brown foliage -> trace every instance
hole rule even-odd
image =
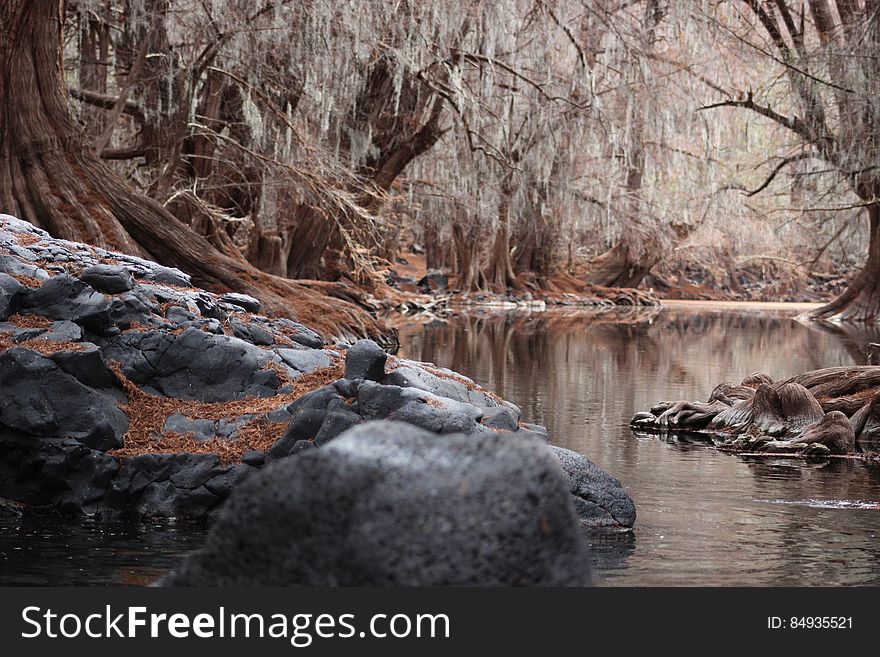
[[[197,441],[192,434],[181,434],[163,431],[164,424],[172,414],[179,413],[190,419],[216,420],[252,415],[260,416],[293,402],[300,397],[343,377],[344,364],[339,358],[330,366],[292,380],[282,368],[270,367],[279,373],[283,383],[291,383],[294,387],[292,391],[269,397],[253,397],[223,402],[211,403],[154,396],[142,390],[125,376],[119,363],[111,363],[110,367],[120,378],[128,395],[128,402],[119,405],[129,418],[129,429],[124,438],[124,446],[108,453],[121,457],[134,456],[147,453],[162,454],[187,453],[215,453],[225,463],[237,462],[246,452],[254,450],[265,451],[281,436],[287,425],[283,422],[270,422],[261,416],[247,423],[237,431],[235,439],[226,441],[217,439]]]

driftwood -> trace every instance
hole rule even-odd
[[[825,368],[808,372],[775,383],[767,374],[751,374],[738,385],[722,384],[714,389],[706,402],[692,401],[661,402],[648,411],[639,412],[631,419],[631,427],[637,431],[660,432],[682,432],[703,434],[719,448],[744,454],[819,456],[839,455],[880,456],[880,365]]]

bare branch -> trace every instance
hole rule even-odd
[[[117,96],[85,89],[71,88],[69,90],[71,96],[80,101],[102,109],[111,110],[120,100],[121,96]],[[144,114],[142,110],[135,101],[129,100],[125,100],[122,106],[122,112],[133,117],[142,122],[144,119]]]
[[[757,105],[754,101],[750,91],[745,100],[729,100],[703,106],[697,109],[697,111],[708,110],[723,107],[745,108],[753,111],[772,120],[780,125],[789,129],[811,143],[817,142],[820,138],[812,134],[812,132],[803,120],[796,116],[786,116],[777,112],[768,106]]]
[[[804,152],[793,156],[786,157],[772,170],[770,174],[760,186],[754,190],[746,192],[746,196],[751,197],[756,195],[768,187],[784,167],[794,162],[812,158],[812,154],[808,152]]]

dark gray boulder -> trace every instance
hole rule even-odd
[[[32,507],[48,507],[63,511],[82,513],[96,511],[118,470],[118,459],[87,447],[77,440],[70,438],[44,437],[14,430],[0,423],[0,497],[11,498],[24,505],[24,509]]]
[[[149,484],[144,490],[139,500],[135,503],[133,510],[139,515],[147,517],[174,517],[183,516],[198,517],[204,515],[219,502],[218,497],[204,486],[193,489],[176,487],[170,480]]]
[[[425,294],[444,292],[448,290],[448,276],[440,270],[432,269],[426,272],[425,276],[418,280],[417,284],[421,292]]]
[[[256,322],[246,323],[235,317],[229,319],[229,323],[233,330],[233,335],[238,338],[255,345],[262,346],[270,346],[275,344],[275,339],[271,332],[262,327]]]
[[[191,286],[191,279],[189,275],[176,268],[165,267],[152,263],[148,263],[150,266],[143,276],[144,280],[155,283],[166,284],[182,287],[187,287]]]
[[[252,450],[244,454],[242,458],[242,463],[250,466],[256,468],[262,467],[266,463],[266,458],[264,452]]]
[[[549,443],[549,436],[546,428],[543,426],[535,424],[520,422],[519,425],[522,430],[528,431],[538,436],[544,443]]]
[[[81,280],[89,285],[97,291],[112,294],[116,294],[132,290],[134,286],[134,281],[130,274],[124,267],[116,265],[98,264],[84,269],[80,276]]]
[[[387,354],[378,344],[371,340],[359,340],[349,348],[345,358],[345,378],[350,380],[365,379],[378,382],[383,380],[385,376],[384,368],[387,358]]]
[[[445,398],[468,403],[483,407],[492,407],[500,405],[494,398],[477,388],[473,381],[461,375],[439,368],[431,368],[443,375],[441,376],[429,371],[423,366],[415,362],[400,360],[402,364],[387,375],[384,379],[385,384],[424,390]]]
[[[46,328],[29,328],[19,327],[13,324],[6,322],[0,322],[0,333],[2,333],[4,338],[11,340],[15,343],[20,343],[40,336],[46,333]]]
[[[121,463],[118,473],[110,483],[113,491],[108,495],[107,506],[150,517],[200,517],[210,512],[225,500],[232,488],[257,470],[247,463],[225,465],[221,463],[216,454],[182,454],[146,454],[125,458]]]
[[[329,367],[332,363],[332,359],[329,353],[325,350],[280,348],[275,351],[287,365],[303,373],[307,374],[313,372],[318,369]]]
[[[327,412],[321,425],[314,439],[314,445],[320,447],[339,436],[347,430],[355,426],[364,422],[363,418],[358,414],[352,410],[350,406],[343,400],[332,400],[327,407]]]
[[[159,305],[152,301],[148,296],[137,290],[132,291],[118,295],[111,300],[110,315],[113,324],[123,330],[129,329],[135,322],[145,326],[158,326],[162,324]]]
[[[407,403],[386,417],[389,420],[408,423],[438,434],[457,433],[471,434],[490,430],[477,423],[473,418],[466,414],[445,406],[431,405],[426,398],[417,398]]]
[[[320,349],[324,346],[325,342],[321,335],[299,323],[286,318],[277,318],[269,321],[268,324],[273,330],[283,334],[294,342],[303,346],[314,349]]]
[[[287,412],[291,418],[285,432],[280,439],[275,442],[268,452],[270,458],[281,458],[291,454],[296,443],[303,440],[312,441],[317,437],[328,414],[328,407],[334,402],[344,405],[344,400],[333,385],[320,388],[301,397],[286,407]]]
[[[508,408],[499,406],[483,410],[482,424],[487,427],[504,431],[515,431],[519,429],[518,418],[514,412]]]
[[[632,527],[636,518],[636,511],[634,503],[619,481],[601,468],[582,455],[567,449],[556,446],[551,446],[567,476],[575,508],[582,525],[586,527]]]
[[[528,585],[581,586],[590,584],[590,558],[573,510],[568,484],[551,450],[536,440],[497,435],[440,437],[402,423],[367,423],[350,430],[325,447],[273,463],[235,488],[204,545],[161,583],[179,586],[288,586],[292,585],[341,586]]]
[[[76,324],[65,319],[64,321],[56,321],[52,323],[51,328],[39,336],[40,339],[58,342],[77,342],[81,340],[83,335],[82,328]]]
[[[274,354],[235,337],[210,333],[191,327],[179,335],[169,332],[147,331],[129,331],[105,346],[107,357],[122,362],[125,374],[138,384],[148,385],[169,397],[210,402],[227,401],[249,396],[264,397],[274,395],[281,383],[276,372],[266,367],[269,362],[278,359]]]
[[[113,397],[83,385],[76,377],[65,371],[49,358],[20,346],[0,352],[0,390],[4,390],[4,397],[0,406],[0,424],[15,430],[40,436],[71,436],[87,446],[102,451],[122,446],[122,437],[128,429],[127,417],[117,407]],[[7,394],[14,390],[16,394]]]
[[[13,314],[17,311],[22,297],[27,289],[14,278],[6,273],[0,272],[0,321],[6,321]]]
[[[390,385],[379,384],[372,381],[362,381],[356,388],[356,394],[359,412],[367,419],[384,419],[414,399],[423,399],[423,394],[418,390]]]
[[[122,384],[117,375],[108,368],[101,355],[101,351],[97,345],[90,343],[80,343],[77,349],[63,349],[47,356],[64,371],[77,379],[84,386],[100,390],[122,390]]]
[[[179,413],[172,413],[165,422],[163,427],[163,431],[172,433],[183,434],[192,434],[195,439],[204,441],[212,439],[216,437],[216,424],[214,420],[199,419],[193,420]]]
[[[22,306],[34,314],[57,320],[68,320],[86,327],[94,331],[99,332],[110,324],[110,301],[84,282],[64,272],[51,278],[38,289],[29,291],[22,302]]]
[[[4,248],[16,254],[14,255],[6,255],[0,254],[0,272],[3,272],[10,276],[23,276],[41,281],[47,280],[50,277],[47,271],[33,263],[34,254],[27,251],[3,239],[2,233],[0,233],[0,243]]]
[[[248,295],[237,293],[226,293],[220,297],[220,301],[237,306],[245,311],[253,313],[258,313],[260,309],[261,305],[260,301]]]

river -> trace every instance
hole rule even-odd
[[[748,458],[721,453],[705,445],[632,434],[627,423],[632,414],[664,399],[705,399],[717,382],[738,381],[752,372],[765,372],[777,379],[815,368],[865,362],[865,346],[880,335],[798,322],[795,307],[680,304],[660,309],[607,311],[551,311],[540,313],[471,313],[444,321],[401,323],[402,355],[458,370],[522,407],[525,420],[546,425],[553,442],[584,454],[623,481],[636,503],[639,517],[632,532],[590,535],[598,582],[605,586],[690,585],[880,585],[880,467],[851,461],[809,462],[793,459]],[[204,540],[205,526],[178,522],[136,523],[59,522],[53,519],[0,520],[0,584],[135,584],[151,581]]]

